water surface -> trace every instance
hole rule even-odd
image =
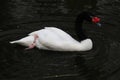
[[[20,0],[12,0],[8,1],[4,1],[3,4],[0,9],[2,13],[0,13],[1,24],[0,29],[0,47],[1,51],[0,56],[0,79],[3,80],[38,80],[42,79],[63,80],[73,79],[80,80],[119,80],[120,78],[119,76],[120,72],[120,40],[119,42],[120,36],[120,29],[119,24],[120,26],[120,19],[119,21],[120,15],[120,1],[118,0],[112,0],[114,1],[108,0],[63,0]],[[83,25],[87,35],[92,39],[94,43],[94,47],[91,51],[83,52],[65,52],[49,51],[34,49],[25,51],[23,46],[18,45],[13,45],[9,44],[9,41],[15,40],[21,38],[25,36],[30,32],[36,30],[44,28],[46,26],[54,26],[62,29],[68,33],[76,39],[77,39],[77,37],[74,30],[74,21],[76,17],[76,15],[85,10],[90,11],[97,14],[101,19],[102,26],[101,28],[95,27],[97,26],[86,22],[85,23],[84,25]]]

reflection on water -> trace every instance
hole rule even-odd
[[[120,62],[119,64],[120,58],[119,59],[120,55],[119,56],[120,50],[120,46],[119,35],[120,31],[119,24],[120,1],[118,0],[111,1],[111,0],[76,0],[31,0],[27,1],[21,0],[10,0],[12,1],[8,1],[4,2],[2,7],[0,8],[2,12],[0,16],[2,21],[3,17],[5,19],[1,22],[0,31],[0,44],[1,48],[0,59],[0,79],[3,80],[22,80],[20,79],[27,80],[50,79],[56,79],[54,80],[60,79],[64,80],[68,79],[85,80],[119,80],[120,78],[119,76],[120,70],[119,71],[120,66]],[[30,50],[26,51],[25,52],[24,47],[17,45],[11,45],[10,46],[9,41],[15,40],[25,36],[30,32],[36,30],[43,28],[45,26],[54,26],[62,29],[71,35],[75,38],[77,38],[75,33],[74,30],[74,24],[75,16],[80,12],[84,10],[94,11],[97,14],[102,18],[102,26],[104,27],[99,28],[92,24],[88,23],[84,24],[86,31],[86,35],[87,33],[89,37],[91,37],[94,43],[94,47],[91,51],[83,52],[65,52],[47,51],[35,49]],[[89,26],[91,27],[86,27]]]

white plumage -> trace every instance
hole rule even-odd
[[[29,46],[33,43],[34,39],[34,35],[36,35],[39,37],[36,39],[35,46],[36,47],[40,49],[50,50],[59,51],[87,51],[92,49],[93,45],[91,38],[90,40],[89,38],[84,40],[80,42],[71,37],[71,36],[62,30],[54,27],[44,27],[46,28],[37,31],[31,32],[33,33],[28,34],[28,36],[23,38],[22,39],[10,42],[11,43],[17,43],[25,46]]]

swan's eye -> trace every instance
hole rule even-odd
[[[100,18],[96,17],[93,17],[92,20],[93,23],[97,23],[100,22]]]

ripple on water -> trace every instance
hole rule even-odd
[[[92,50],[88,52],[85,53],[88,53],[82,56],[84,59],[84,63],[82,65],[85,65],[82,68],[80,67],[80,69],[84,69],[82,72],[86,72],[86,74],[84,75],[86,75],[90,78],[99,79],[104,78],[114,73],[120,68],[120,62],[119,64],[120,57],[119,59],[120,55],[119,52],[120,46],[120,42],[115,40],[116,39],[110,38],[114,36],[111,35],[111,37],[107,35],[110,35],[103,32],[98,31],[97,33],[97,31],[93,31],[87,30],[88,31],[87,34],[89,34],[93,41],[94,45],[94,46],[93,50]],[[81,60],[81,56],[79,57],[77,57],[77,61],[76,61],[78,66],[80,66],[81,66],[81,64],[79,61]]]
[[[17,76],[22,77],[26,76],[21,74],[27,74],[31,75],[31,73],[35,72],[36,73],[31,76],[35,76],[45,78],[56,78],[55,73],[60,73],[56,76],[59,77],[74,76],[84,78],[87,80],[89,79],[93,79],[96,75],[96,79],[106,77],[117,71],[120,67],[120,62],[119,64],[120,58],[119,52],[120,46],[120,42],[113,39],[109,36],[103,32],[97,31],[99,32],[88,30],[87,34],[88,33],[89,34],[93,41],[94,45],[93,49],[90,51],[84,52],[71,52],[72,53],[66,55],[66,53],[70,53],[70,52],[51,52],[56,54],[55,55],[51,54],[52,56],[46,54],[47,53],[49,53],[49,51],[39,50],[35,49],[28,51],[24,51],[24,48],[21,46],[15,45],[11,45],[7,42],[26,36],[25,35],[30,32],[27,30],[11,30],[9,31],[0,33],[0,41],[1,49],[0,60],[1,58],[0,65],[1,65],[0,68],[1,72],[0,75],[5,75],[1,77],[7,76],[9,79],[12,75],[12,77]],[[59,71],[63,69],[60,68],[60,66],[64,69],[66,69],[67,73],[65,74],[64,74]],[[52,58],[52,60],[45,56],[46,55],[42,56],[44,53],[51,58]],[[56,59],[55,57],[59,58],[59,60],[55,61]],[[67,70],[68,68],[68,67],[73,70]],[[71,73],[72,74],[66,74],[69,72],[71,72]],[[71,60],[71,63],[67,61]],[[60,63],[60,60],[63,62]],[[48,71],[49,72],[44,72],[44,71]],[[34,64],[39,63],[36,65]],[[80,53],[81,53],[83,54],[81,55]],[[74,71],[73,74],[72,71],[73,71]],[[35,53],[40,53],[38,54]],[[64,53],[62,54],[59,53]],[[75,62],[74,60],[75,58]]]

